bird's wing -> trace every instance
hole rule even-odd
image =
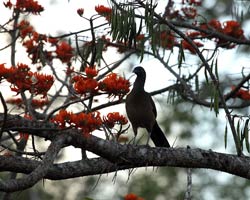
[[[155,116],[156,119],[157,116],[157,112],[155,104],[151,96],[150,97],[150,101],[152,106],[153,112]],[[149,95],[150,95],[150,94],[149,93]]]

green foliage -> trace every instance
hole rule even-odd
[[[125,5],[120,8],[118,6],[114,5],[112,10],[111,21],[111,33],[112,39],[127,44],[129,48],[136,44],[135,39],[137,34],[138,36],[137,29],[137,24],[135,20],[135,15],[134,8],[131,6],[127,6]]]

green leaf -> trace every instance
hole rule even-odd
[[[206,68],[204,68],[204,72],[207,85],[209,82],[209,80]]]
[[[216,116],[216,118],[219,113],[219,94],[217,88],[214,88],[215,92],[214,90],[214,109]]]
[[[88,197],[84,197],[83,200],[95,200],[93,199]]]
[[[104,41],[102,39],[98,39],[97,41],[96,50],[96,57],[97,63],[101,58],[102,60],[102,54],[104,45]]]
[[[185,56],[182,46],[180,46],[178,56],[178,68],[180,68],[182,64],[183,61],[185,61]]]
[[[199,78],[197,74],[195,77],[195,90],[198,94],[199,92]]]
[[[112,12],[111,23],[111,27],[112,39],[115,40],[116,40],[116,39],[118,32],[117,26],[118,22],[118,16],[117,9],[114,9]]]
[[[244,131],[245,143],[247,151],[250,152],[249,137],[249,130],[248,129],[249,119],[247,119],[245,124],[244,127]]]
[[[140,46],[140,63],[141,63],[144,57],[144,41],[141,41]]]
[[[239,139],[240,137],[240,120],[238,120],[236,130],[238,137]]]
[[[219,80],[218,67],[218,59],[216,59],[215,66],[215,73],[217,80]]]
[[[225,150],[227,147],[227,137],[228,129],[226,124],[225,131],[224,138]]]

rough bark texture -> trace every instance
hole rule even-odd
[[[42,161],[37,161],[27,158],[12,156],[8,156],[4,155],[0,156],[0,171],[6,171],[29,174],[21,179],[5,181],[0,181],[0,191],[15,191],[30,187],[43,178],[54,180],[66,179],[70,178],[100,174],[112,172],[119,170],[149,166],[183,167],[184,168],[206,168],[225,172],[245,178],[250,179],[250,158],[245,156],[240,157],[235,155],[221,153],[199,149],[185,148],[161,148],[145,146],[123,145],[112,141],[108,141],[91,135],[85,138],[78,130],[70,129],[59,129],[49,122],[35,121],[30,121],[21,117],[12,115],[8,115],[7,120],[5,123],[4,130],[21,131],[29,133],[52,141]],[[61,148],[70,145],[79,148],[83,148],[100,156],[99,158],[87,159],[78,161],[53,164],[57,154]],[[0,115],[0,122],[3,118],[3,115]]]

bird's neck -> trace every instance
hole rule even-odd
[[[133,89],[136,91],[144,91],[145,79],[145,77],[139,77],[137,76],[136,80],[135,80]]]

